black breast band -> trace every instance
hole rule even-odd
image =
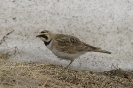
[[[52,40],[52,39],[48,42],[44,42],[44,43],[46,46],[49,45]]]

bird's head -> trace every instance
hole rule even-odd
[[[39,35],[35,36],[38,37],[44,42],[48,42],[51,41],[53,37],[53,33],[47,30],[42,30],[44,31],[41,31]]]

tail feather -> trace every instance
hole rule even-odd
[[[111,54],[111,52],[105,50],[97,49],[99,50],[94,50],[94,52],[99,52],[104,53]]]
[[[102,50],[102,49],[98,47],[94,47],[89,45],[88,49],[89,47],[88,51],[97,52],[105,53],[110,54],[111,54],[111,52],[104,50]]]

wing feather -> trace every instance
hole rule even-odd
[[[58,34],[59,35],[55,36],[55,42],[53,43],[56,43],[56,46],[54,47],[58,48],[59,51],[63,52],[72,53],[76,53],[80,51],[86,51],[87,48],[86,47],[85,43],[82,42],[77,38],[73,36],[68,35]]]

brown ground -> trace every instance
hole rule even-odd
[[[0,58],[0,88],[133,88],[133,74],[129,72],[126,72],[120,69],[110,71],[106,72],[100,72],[102,73],[87,71],[81,71],[67,70],[63,67],[62,66],[50,65],[39,64],[31,63],[17,63],[9,61],[8,56],[1,55]]]

